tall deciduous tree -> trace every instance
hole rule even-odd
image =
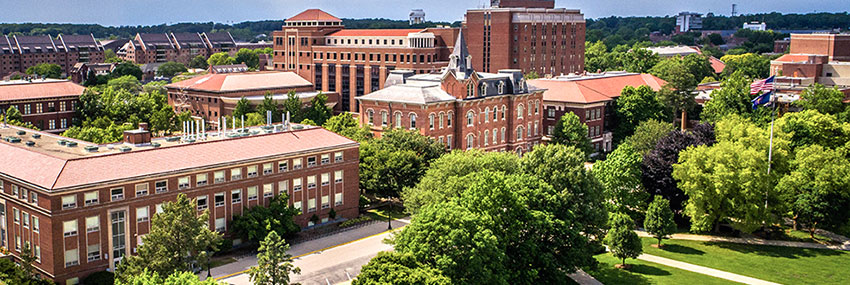
[[[706,103],[702,114],[702,118],[710,122],[715,122],[727,116],[735,114],[749,119],[756,122],[762,123],[770,120],[771,112],[770,108],[764,108],[753,109],[751,101],[755,96],[750,94],[750,86],[751,80],[744,77],[742,73],[738,72],[733,74],[721,82],[721,88],[713,90],[711,94],[711,99]]]
[[[364,142],[372,138],[372,134],[367,127],[360,125],[351,113],[346,112],[332,117],[326,121],[323,125],[325,129],[359,142]]]
[[[816,110],[821,113],[826,114],[839,114],[847,109],[843,101],[846,95],[834,87],[830,88],[818,83],[815,84],[803,90],[799,100],[794,103],[806,110]]]
[[[199,280],[198,276],[189,271],[177,271],[170,273],[159,273],[155,271],[147,269],[144,269],[137,274],[129,276],[125,279],[116,279],[116,285],[137,285],[158,284],[203,285],[220,285],[222,284],[211,278],[204,280]]]
[[[143,73],[140,67],[132,63],[128,62],[124,62],[116,65],[116,66],[113,70],[110,75],[112,78],[116,78],[128,75],[132,75],[134,77],[138,80],[141,80]]]
[[[234,64],[235,62],[234,58],[230,56],[229,55],[228,53],[224,52],[220,52],[212,55],[207,59],[207,64],[210,66],[223,65],[227,65]]]
[[[429,137],[421,135],[417,132],[398,129],[394,129],[384,133],[381,139],[374,140],[361,144],[360,159],[360,185],[363,190],[389,199],[398,198],[403,188],[414,186],[424,174],[431,162],[445,152],[445,147]]]
[[[288,254],[289,246],[275,231],[271,231],[260,244],[257,266],[251,267],[248,272],[250,279],[254,284],[263,285],[286,285],[290,283],[290,273],[300,274],[300,269],[292,264],[293,259],[292,255]]]
[[[173,62],[167,62],[159,66],[156,73],[159,76],[172,77],[183,72],[186,72],[187,70],[186,66],[181,63],[171,61]]]
[[[290,116],[290,120],[293,122],[299,122],[304,119],[303,104],[298,96],[296,95],[295,91],[291,91],[287,93],[287,98],[283,104],[283,108],[282,112],[284,113],[288,112]]]
[[[649,204],[644,222],[644,227],[647,232],[653,235],[658,241],[657,245],[660,247],[663,239],[674,233],[676,229],[676,225],[673,219],[673,213],[670,207],[669,201],[659,196],[655,196],[653,202]]]
[[[207,62],[207,58],[201,55],[198,55],[193,58],[189,64],[189,68],[200,69],[207,69],[209,66]]]
[[[414,285],[418,284],[445,285],[452,284],[450,279],[437,270],[427,265],[417,261],[412,254],[408,253],[389,252],[383,251],[363,266],[360,273],[352,283],[354,285],[385,284]]]
[[[307,118],[313,120],[317,125],[321,125],[325,123],[332,115],[331,110],[326,106],[327,100],[327,96],[321,93],[320,93],[311,100],[310,106],[307,112]]]
[[[165,275],[182,271],[191,271],[192,264],[197,263],[197,257],[200,252],[209,250],[216,251],[221,239],[221,234],[209,230],[209,211],[198,216],[195,201],[187,198],[185,194],[179,194],[175,201],[165,203],[162,207],[162,212],[153,215],[150,232],[142,238],[142,243],[138,248],[138,255],[129,255],[124,257],[125,261],[120,264],[117,270],[117,280],[128,281],[147,270]]]
[[[245,97],[242,97],[237,103],[232,113],[233,117],[241,120],[242,116],[248,116],[246,115],[253,112],[253,108]]]
[[[615,131],[615,141],[619,141],[633,134],[635,129],[641,122],[649,120],[663,120],[664,116],[663,114],[665,108],[658,99],[655,92],[649,86],[643,85],[636,88],[627,85],[621,92],[621,96],[617,100],[617,104],[615,110],[617,121],[617,127]]]
[[[239,50],[235,53],[234,63],[243,63],[250,68],[258,69],[259,65],[259,59],[258,55],[256,51],[249,49],[243,48]]]
[[[269,236],[269,232],[275,232],[278,237],[290,237],[300,231],[300,227],[294,222],[293,217],[301,213],[293,207],[288,205],[288,196],[285,192],[272,198],[268,207],[253,207],[244,211],[243,215],[235,216],[232,223],[234,232],[248,240],[255,241],[260,241]]]
[[[26,73],[30,75],[36,75],[41,77],[52,78],[56,79],[61,78],[62,72],[62,67],[56,64],[46,63],[42,63],[32,66],[26,69]]]
[[[643,47],[641,47],[636,44],[634,47],[623,55],[623,66],[626,71],[640,73],[646,73],[661,60],[659,56]]]
[[[810,145],[819,145],[828,148],[836,148],[844,146],[850,139],[850,123],[839,122],[834,115],[822,114],[815,110],[805,110],[807,111],[788,113],[776,121],[776,130],[790,135],[791,147],[794,149]]]
[[[678,116],[681,111],[681,120],[686,122],[687,111],[694,107],[695,103],[694,98],[694,91],[701,79],[697,79],[682,59],[674,57],[662,61],[651,69],[650,73],[668,82],[659,93],[659,100],[672,109],[672,117],[674,121]]]
[[[625,144],[629,144],[635,152],[639,153],[641,157],[647,153],[654,149],[660,139],[670,134],[675,129],[673,125],[668,122],[658,120],[654,120],[650,120],[644,121],[639,124],[632,135],[626,138],[623,142]]]
[[[637,234],[633,231],[634,227],[634,222],[628,215],[620,213],[613,213],[610,217],[609,224],[611,228],[609,230],[603,241],[608,247],[614,257],[622,260],[622,265],[626,267],[625,260],[628,258],[637,258],[642,252],[642,246],[641,241]]]
[[[592,172],[602,185],[604,189],[604,198],[609,204],[612,211],[628,214],[636,220],[640,220],[646,208],[646,203],[650,196],[643,188],[641,181],[641,168],[642,155],[633,148],[630,144],[625,143],[619,145],[613,152],[609,154],[605,160],[597,162],[592,168]]]
[[[272,96],[271,92],[267,92],[264,96],[262,103],[257,107],[257,112],[264,118],[266,118],[268,112],[271,111],[272,122],[267,122],[269,123],[276,122],[280,122],[281,115],[281,111],[280,107],[276,102]]]
[[[769,75],[770,61],[768,58],[757,54],[749,53],[738,55],[730,55],[728,54],[720,58],[726,65],[723,72],[724,76],[728,76],[736,72],[741,72],[744,77],[751,79],[765,78]]]
[[[585,153],[585,155],[589,155],[592,150],[588,130],[588,126],[581,122],[578,116],[571,112],[565,114],[557,121],[552,138],[553,143],[566,145],[575,147]]]

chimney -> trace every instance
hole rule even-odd
[[[136,146],[148,145],[151,144],[151,134],[148,130],[144,129],[140,123],[140,128],[135,130],[128,130],[123,132],[124,139],[124,143],[129,144]],[[148,128],[145,125],[144,128]]]
[[[148,124],[144,122],[140,122],[139,125],[139,130],[142,130],[149,131]]]

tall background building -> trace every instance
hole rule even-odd
[[[34,36],[11,35],[7,36],[0,36],[0,77],[4,77],[14,73],[25,73],[28,68],[42,63],[57,64],[62,68],[62,72],[67,75],[77,63],[96,62],[104,62],[103,47],[90,33],[89,35],[60,35],[55,38],[48,35]]]
[[[688,31],[702,29],[702,15],[698,13],[688,12],[680,12],[676,19],[676,32],[681,33],[690,32]]]

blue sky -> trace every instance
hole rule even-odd
[[[0,22],[94,23],[105,25],[146,25],[182,22],[206,22],[211,21],[227,23],[251,20],[282,19],[293,15],[307,8],[320,8],[342,18],[377,18],[406,19],[410,8],[424,8],[429,20],[451,21],[460,20],[466,9],[488,4],[489,0],[279,0],[140,0],[0,0],[0,6],[4,11]],[[639,15],[671,15],[681,11],[710,12],[727,15],[731,12],[731,3],[737,3],[739,13],[781,12],[786,13],[805,13],[819,11],[838,12],[847,11],[849,6],[847,0],[798,0],[748,1],[712,0],[691,1],[671,0],[556,0],[556,7],[579,8],[590,18],[604,17],[612,15],[624,16]]]

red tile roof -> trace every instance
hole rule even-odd
[[[195,143],[176,146],[67,159],[60,159],[19,144],[0,142],[0,172],[44,188],[50,190],[60,190],[71,187],[83,187],[98,183],[185,171],[209,166],[234,164],[259,159],[302,152],[319,151],[326,149],[357,146],[356,142],[321,128],[310,128],[296,131]]]
[[[10,83],[4,83],[0,82],[0,101],[4,101],[25,100],[47,98],[70,96],[80,96],[86,89],[82,86],[66,80],[59,81],[55,80],[48,80],[44,81],[36,80],[32,82]]]
[[[571,80],[567,79],[540,79],[530,80],[528,83],[533,86],[547,89],[544,93],[544,101],[552,101],[572,103],[583,103],[581,104],[609,101],[619,97],[622,90],[625,86],[631,86],[635,87],[646,85],[657,91],[667,82],[649,74],[627,74],[629,75],[607,76],[595,78],[575,79]]]
[[[404,37],[411,33],[417,33],[423,31],[423,29],[346,29],[327,35],[330,36],[343,36],[366,37],[374,37],[378,36],[395,37]]]
[[[327,21],[338,22],[342,20],[330,14],[319,9],[308,9],[286,20],[286,22],[293,21]]]
[[[716,58],[710,55],[709,60],[710,64],[715,73],[722,73],[726,66],[725,63]]]
[[[783,62],[808,62],[809,60],[809,55],[795,54],[785,54],[774,60],[774,61]]]
[[[230,92],[244,90],[271,89],[284,88],[294,88],[313,85],[311,83],[293,72],[247,72],[245,73],[219,73],[209,74],[166,85],[167,88],[184,88],[192,90],[196,90],[214,92]]]

